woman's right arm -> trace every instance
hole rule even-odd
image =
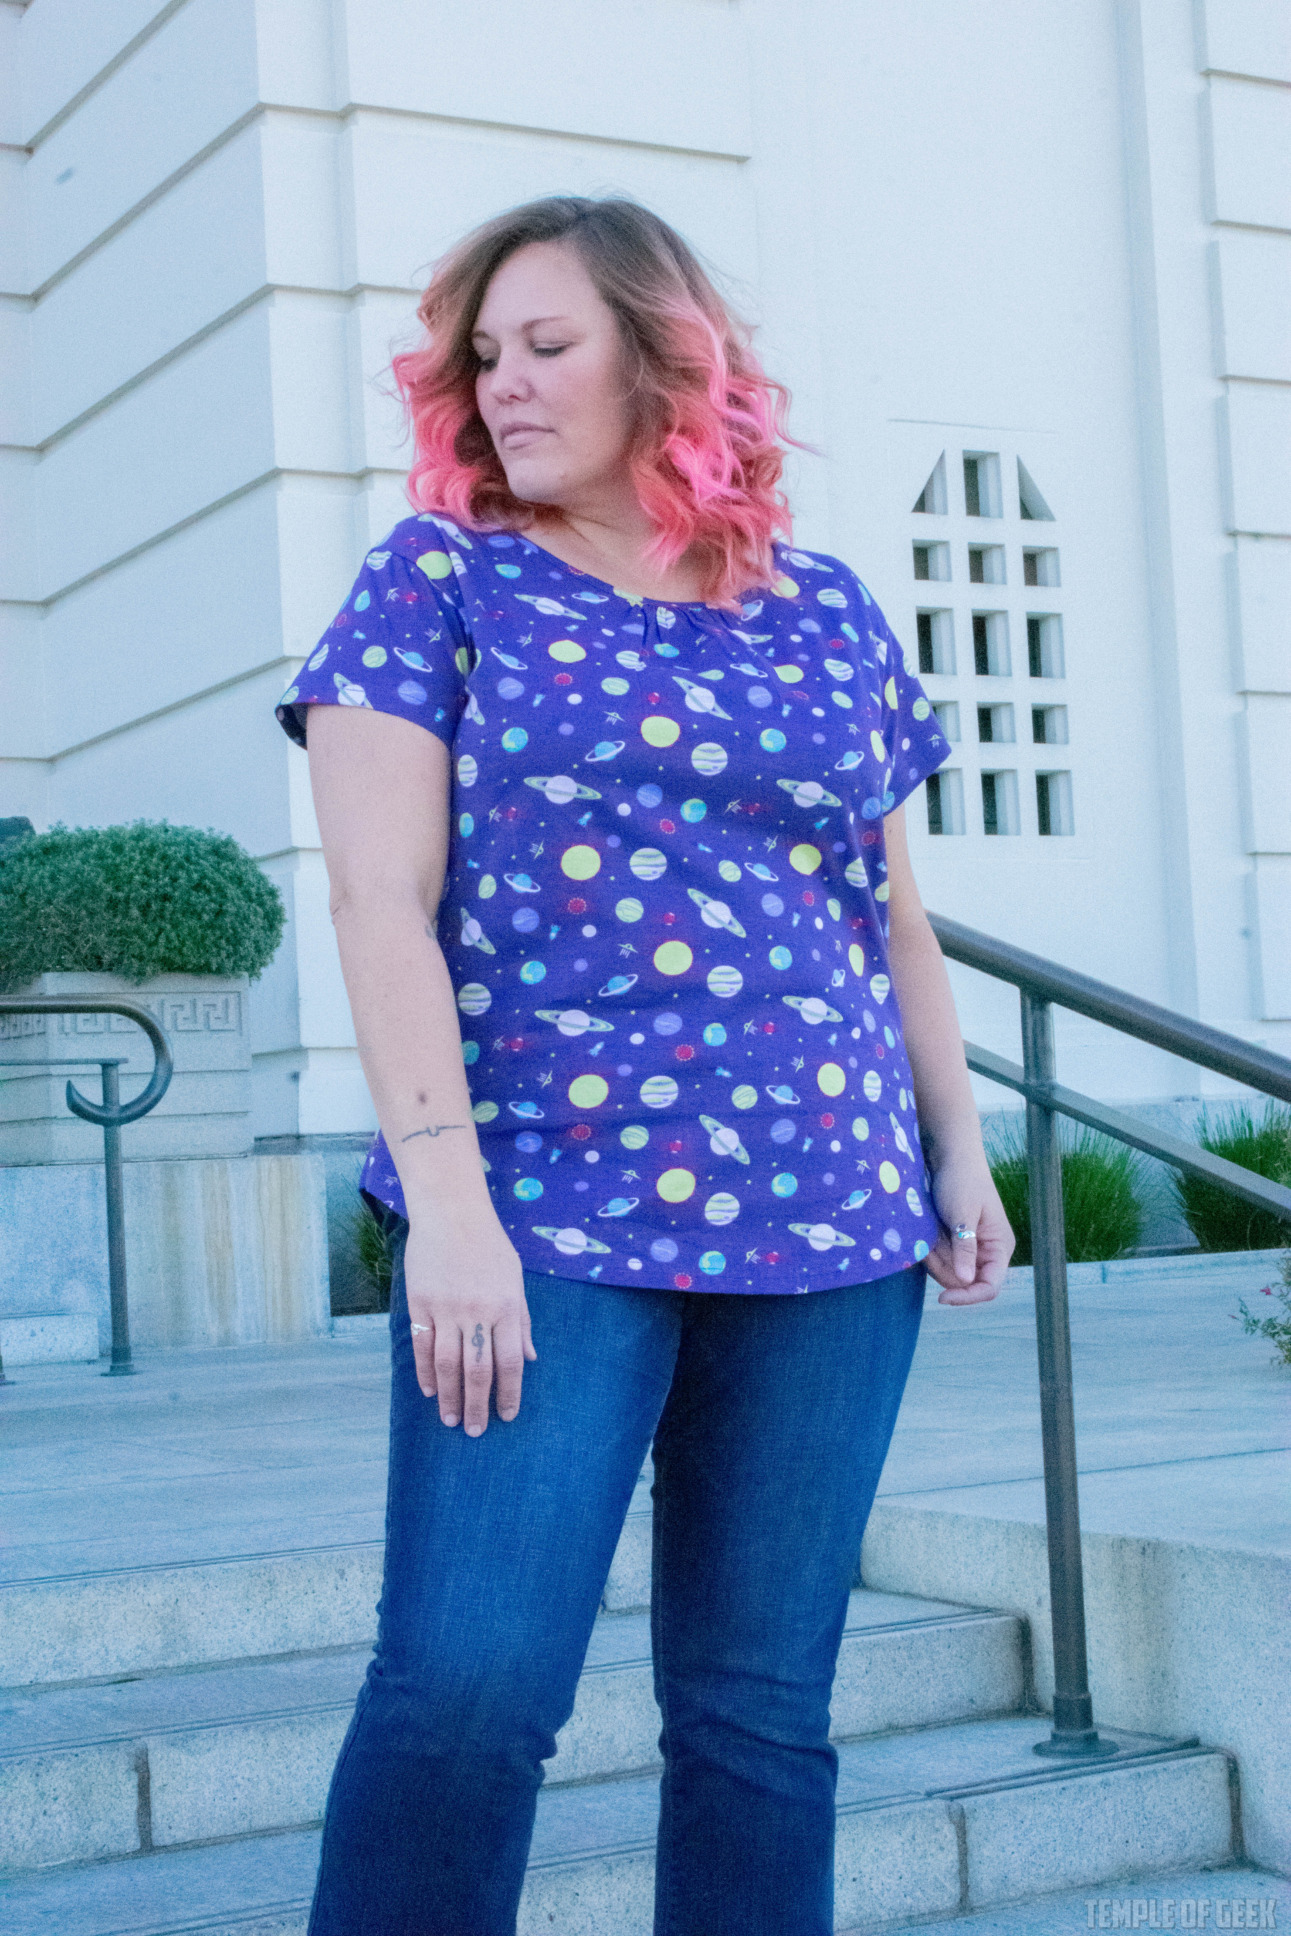
[[[486,1429],[494,1370],[499,1418],[512,1419],[519,1408],[524,1359],[535,1359],[519,1257],[496,1217],[485,1178],[465,1075],[453,987],[435,932],[450,837],[450,752],[431,732],[402,718],[364,708],[311,705],[307,726],[310,777],[330,887],[330,906],[364,1074],[404,1191],[409,1221],[405,1273],[410,1320],[428,1329],[412,1333],[418,1381],[425,1396],[438,1396],[441,1420],[476,1437]]]

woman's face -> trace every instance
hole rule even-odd
[[[528,244],[502,263],[485,290],[472,339],[481,363],[476,382],[477,406],[493,440],[513,495],[524,502],[568,508],[607,486],[621,486],[632,424],[622,393],[622,351],[617,322],[573,250],[558,242]]]

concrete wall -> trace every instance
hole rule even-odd
[[[1291,1046],[1291,809],[1288,805],[1291,353],[1285,322],[1291,265],[1291,79],[1276,0],[1085,0],[1039,9],[1017,0],[936,0],[899,10],[868,0],[639,0],[610,9],[584,0],[480,0],[467,11],[423,0],[0,0],[0,529],[0,812],[96,824],[145,815],[216,826],[243,841],[284,891],[290,925],[277,961],[252,993],[259,1135],[343,1134],[372,1126],[335,955],[304,763],[273,723],[271,704],[332,613],[366,547],[400,515],[407,453],[380,377],[436,254],[499,207],[548,191],[627,191],[659,209],[719,267],[795,397],[794,428],[820,450],[790,464],[799,543],[840,552],[863,574],[912,650],[920,608],[952,612],[958,669],[927,678],[935,700],[958,705],[966,832],[934,838],[912,802],[912,848],[928,905],[1270,1045]],[[1112,1099],[1157,1100],[1197,1091],[1193,1072],[1064,1017],[1061,1074]],[[956,970],[966,1034],[1016,1053],[1015,998]],[[1011,629],[1012,673],[981,678],[972,670],[972,614],[999,610]],[[1061,617],[1066,676],[1034,680],[1027,670],[1027,617]],[[966,514],[963,452],[999,459],[1000,517]],[[1073,833],[1039,833],[1034,774],[1070,773]],[[1016,775],[1019,832],[983,832],[981,772]],[[1067,744],[1034,746],[1029,719],[1038,699],[1067,710]],[[950,581],[916,581],[913,545],[931,537],[949,546]],[[968,543],[1003,546],[1004,586],[969,581]],[[1058,551],[1060,586],[1025,585],[1022,545]],[[1013,707],[1014,742],[978,743],[981,703]],[[947,510],[928,517],[911,506],[944,453]],[[1019,458],[1054,517],[1020,517]]]

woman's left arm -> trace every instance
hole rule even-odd
[[[912,1072],[920,1127],[927,1141],[934,1202],[943,1228],[927,1262],[930,1273],[943,1288],[939,1303],[970,1304],[995,1298],[1002,1283],[1015,1241],[989,1171],[946,966],[920,899],[909,859],[902,805],[886,817],[890,971]],[[958,1225],[971,1235],[957,1240],[951,1234]]]

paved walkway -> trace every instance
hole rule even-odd
[[[383,1529],[388,1373],[384,1321],[348,1320],[334,1337],[303,1345],[139,1354],[139,1376],[108,1380],[88,1365],[20,1368],[1,1392],[4,1446],[0,1580],[380,1539]],[[1291,1436],[1291,1368],[1271,1365],[1272,1347],[1231,1320],[1240,1295],[1251,1305],[1275,1271],[1270,1252],[1239,1260],[1154,1260],[1073,1270],[1071,1304],[1082,1523],[1087,1529],[1291,1555],[1291,1489],[1286,1453]],[[958,1308],[939,1305],[931,1284],[912,1371],[879,1494],[1024,1520],[1044,1517],[1031,1274],[1015,1271],[994,1303]]]

